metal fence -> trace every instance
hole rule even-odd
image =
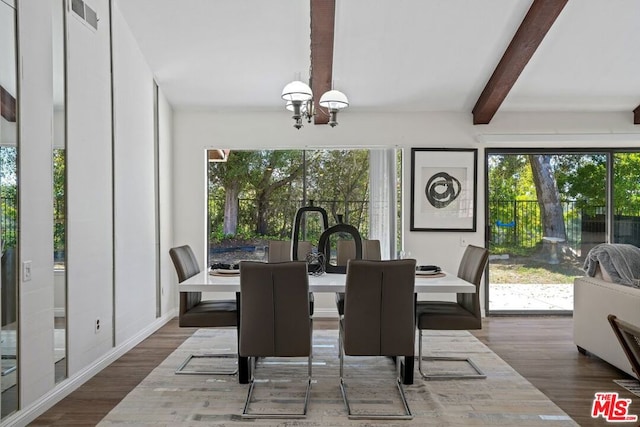
[[[489,204],[489,221],[491,237],[491,242],[498,245],[525,248],[532,248],[542,241],[543,233],[539,206],[537,200],[511,200],[507,201],[491,200]],[[566,232],[566,245],[572,248],[577,253],[585,252],[596,244],[606,242],[606,208],[602,206],[590,206],[586,203],[573,200],[561,201]],[[613,242],[622,243],[629,243],[637,245],[640,243],[640,212],[620,211],[614,218]]]
[[[16,247],[17,232],[16,213],[16,201],[14,197],[0,197],[0,225],[2,244],[4,248]]]
[[[17,209],[15,197],[0,197],[0,229],[2,242],[5,248],[16,247],[17,231]],[[58,262],[64,260],[66,243],[65,240],[65,206],[64,199],[54,199],[54,248],[55,260]]]
[[[363,236],[368,236],[369,218],[369,202],[365,200],[354,201],[334,200],[314,200],[314,206],[322,207],[327,211],[330,224],[338,222],[338,215],[343,215],[343,222],[352,225],[358,229]],[[270,200],[264,212],[267,223],[266,235],[274,237],[287,238],[291,236],[293,221],[298,208],[308,205],[308,201],[298,200]],[[258,201],[254,199],[243,198],[238,200],[238,212],[237,235],[252,236],[256,235],[258,220]],[[208,203],[209,226],[210,240],[222,237],[221,232],[224,220],[224,200],[210,196]],[[307,225],[307,234],[320,236],[323,230],[320,224],[314,228],[315,221],[309,221]]]
[[[507,201],[491,200],[489,204],[489,221],[491,233],[491,240],[494,244],[526,248],[532,248],[542,241],[543,231],[540,209],[537,200],[511,200]],[[582,238],[582,210],[578,208],[576,201],[562,201],[562,205],[566,234],[566,244],[574,249],[579,250]]]

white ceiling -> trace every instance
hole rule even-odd
[[[333,73],[334,87],[346,93],[354,110],[470,112],[531,4],[530,0],[336,0],[336,12]],[[178,108],[204,107],[226,109],[241,108],[258,110],[283,108],[280,93],[285,84],[296,78],[308,80],[310,59],[310,8],[308,0],[118,0],[118,6],[128,23],[159,84],[171,103]],[[623,111],[631,113],[640,103],[640,0],[570,0],[498,111]]]

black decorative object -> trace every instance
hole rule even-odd
[[[411,153],[411,202],[410,231],[476,231],[476,221],[477,149],[456,149],[412,148]]]
[[[330,236],[334,234],[340,234],[344,233],[349,234],[352,236],[355,243],[355,259],[362,259],[362,240],[359,231],[352,225],[342,223],[342,215],[338,215],[339,223],[325,230],[320,237],[318,245],[318,252],[324,254],[325,258],[325,271],[328,273],[346,273],[346,266],[339,266],[330,264],[331,254]]]
[[[328,216],[326,210],[320,207],[313,206],[314,200],[309,200],[309,206],[303,207],[298,209],[295,216],[292,239],[292,260],[298,260],[298,250],[300,235],[299,237],[303,215],[310,212],[317,212],[321,214],[323,221],[324,230],[327,230],[329,228],[328,221]]]

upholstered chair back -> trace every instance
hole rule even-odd
[[[480,283],[486,266],[488,261],[489,252],[487,249],[472,245],[468,245],[460,262],[457,276],[462,279],[474,284],[476,287],[476,293],[461,293],[457,294],[457,302],[470,312],[481,322],[480,291]]]
[[[382,356],[413,355],[415,324],[414,307],[415,259],[382,261],[348,260],[347,269],[343,322],[344,338],[344,351],[346,355],[361,356]]]
[[[169,249],[170,255],[175,267],[179,282],[186,280],[200,272],[200,269],[197,260],[193,251],[189,245],[185,245]],[[200,303],[201,299],[201,292],[180,292],[180,300],[179,315],[183,315],[192,308]]]
[[[240,355],[244,357],[268,357],[272,356],[293,357],[307,356],[311,354],[311,324],[309,304],[309,287],[306,261],[292,261],[280,263],[266,263],[242,261],[240,267],[241,302],[240,311],[240,342],[239,347]]]
[[[347,261],[350,259],[355,259],[356,255],[355,242],[352,240],[340,239],[337,243],[337,250],[336,254],[337,258],[337,265],[347,265]],[[381,260],[380,240],[362,240],[362,259],[367,260]]]
[[[292,243],[289,241],[277,241],[273,240],[269,241],[268,258],[268,262],[272,263],[275,262],[284,262],[292,260]],[[312,246],[310,242],[306,241],[298,241],[297,260],[304,261],[308,253],[312,252]]]

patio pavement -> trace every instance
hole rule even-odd
[[[491,284],[489,290],[489,304],[490,310],[550,310],[552,311],[563,310],[573,311],[573,284]]]

